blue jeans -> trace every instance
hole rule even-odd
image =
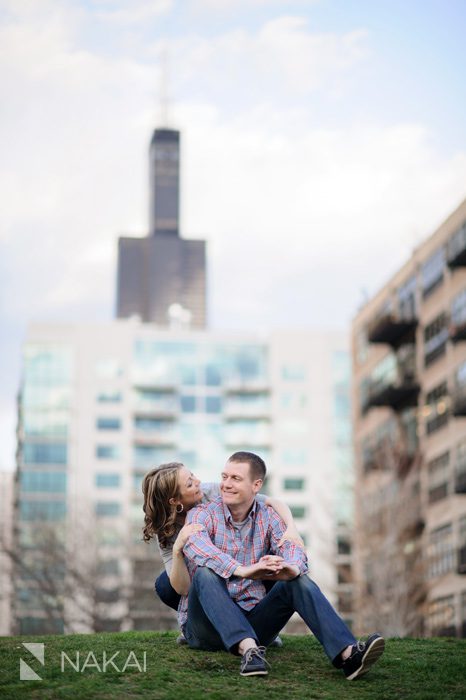
[[[335,665],[339,665],[339,655],[342,650],[356,642],[353,635],[314,582],[306,576],[300,576],[290,581],[278,581],[259,603],[251,611],[245,611],[230,597],[225,580],[206,567],[198,567],[192,581],[188,602],[188,618],[183,630],[190,648],[209,650],[225,649],[235,653],[239,642],[246,638],[252,638],[259,644],[267,646],[272,642],[294,612],[298,613],[322,645],[327,656]]]
[[[158,576],[155,582],[155,590],[161,601],[166,605],[177,611],[179,603],[181,597],[172,586],[165,570]]]

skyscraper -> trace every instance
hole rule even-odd
[[[151,140],[149,152],[150,196],[149,235],[143,238],[123,237],[119,238],[117,296],[117,318],[137,316],[144,322],[152,322],[162,327],[170,325],[174,309],[180,320],[180,310],[185,323],[188,319],[192,328],[202,329],[206,324],[206,281],[205,240],[185,240],[180,237],[179,214],[179,193],[180,133],[176,130],[164,128],[155,130]]]

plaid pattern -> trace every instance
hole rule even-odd
[[[245,610],[251,610],[264,596],[266,592],[263,582],[232,576],[238,565],[248,566],[257,562],[266,554],[275,554],[283,557],[287,562],[298,566],[301,575],[308,571],[306,554],[302,548],[288,541],[281,546],[277,545],[285,530],[284,523],[272,508],[255,500],[248,517],[248,521],[243,530],[243,538],[233,525],[230,511],[220,498],[208,504],[197,507],[188,512],[186,523],[197,523],[203,525],[204,530],[190,537],[183,550],[191,580],[198,566],[206,566],[223,578],[227,579],[227,586],[231,597]],[[179,625],[185,624],[187,618],[188,596],[182,596],[178,610]]]

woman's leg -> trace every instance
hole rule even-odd
[[[177,611],[181,596],[175,591],[171,584],[166,571],[163,571],[158,577],[155,582],[155,590],[161,601],[166,605]]]

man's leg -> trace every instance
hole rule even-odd
[[[341,618],[337,614],[316,584],[306,576],[301,576],[289,581],[278,581],[272,589],[258,604],[248,616],[248,620],[256,632],[261,644],[269,644],[295,611],[299,614],[322,645],[326,654],[335,665],[339,665],[340,653],[349,646],[356,644],[356,640]]]
[[[193,578],[188,599],[188,618],[184,630],[187,641],[191,648],[210,650],[219,650],[224,649],[235,653],[240,643],[247,639],[251,640],[253,644],[257,644],[257,636],[240,607],[233,601],[228,592],[226,581],[220,577],[207,567],[198,567]]]

